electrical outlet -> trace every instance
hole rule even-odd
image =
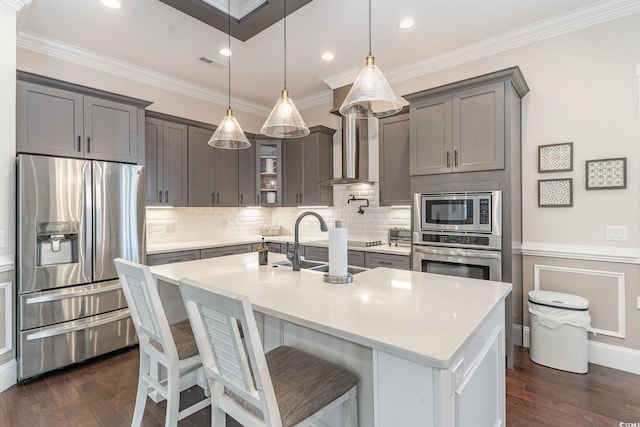
[[[452,386],[453,388],[452,393],[455,392],[462,383],[464,379],[464,359],[460,359],[451,369],[452,381]]]
[[[637,297],[637,309],[639,309],[640,311],[640,297]]]
[[[5,248],[6,246],[6,232],[4,231],[0,231],[0,248]]]
[[[606,226],[606,240],[611,241],[627,241],[627,226]]]

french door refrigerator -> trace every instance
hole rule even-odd
[[[20,154],[17,158],[17,279],[18,379],[24,379],[136,343],[136,335],[113,261],[117,256],[143,264],[145,255],[145,175],[143,166],[107,162]]]

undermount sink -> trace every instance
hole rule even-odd
[[[327,263],[314,261],[302,260],[301,259],[300,264],[301,268],[313,271],[328,273],[329,269],[329,264]],[[357,267],[347,266],[348,273],[355,274],[365,271],[367,269]],[[273,263],[272,266],[292,267],[292,263],[287,260]]]

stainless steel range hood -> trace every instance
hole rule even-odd
[[[369,119],[356,119],[353,117],[347,117],[341,116],[338,110],[343,101],[350,89],[352,85],[347,85],[333,91],[333,108],[330,112],[342,117],[342,176],[325,181],[320,184],[325,185],[352,184],[364,183],[369,184],[374,183],[370,180],[369,159],[370,142],[369,131]]]

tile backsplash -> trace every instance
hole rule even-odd
[[[350,238],[386,241],[388,227],[401,227],[410,228],[410,209],[406,208],[379,207],[379,193],[377,184],[365,185],[342,185],[334,186],[334,207],[305,209],[287,207],[277,208],[249,209],[243,208],[174,208],[170,209],[154,208],[147,208],[147,234],[148,244],[157,244],[181,241],[211,240],[222,238],[253,236],[259,235],[261,225],[280,225],[282,234],[293,234],[295,221],[300,214],[306,210],[312,210],[319,213],[332,228],[338,218],[347,229]],[[317,219],[307,216],[300,222],[300,235],[305,236],[321,234]],[[347,203],[353,193],[356,198],[369,200],[369,207],[363,207],[364,214],[359,214],[358,209],[361,204],[366,205],[366,202]]]

